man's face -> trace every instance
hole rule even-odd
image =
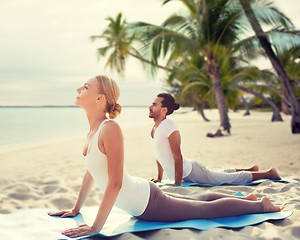
[[[165,109],[162,106],[161,102],[163,101],[163,98],[159,97],[157,97],[153,102],[151,106],[149,108],[149,118],[153,118],[154,119],[158,118],[162,114],[164,114],[162,110]]]

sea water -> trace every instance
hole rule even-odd
[[[88,122],[84,111],[78,107],[0,107],[0,150],[3,150],[13,148],[24,147],[36,144],[40,144],[58,139],[62,140],[86,136],[89,129]],[[148,107],[124,107],[121,114],[116,119],[122,129],[136,126],[151,122],[148,116]]]

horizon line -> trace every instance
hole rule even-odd
[[[0,108],[80,108],[79,106],[73,105],[0,105]],[[147,107],[149,106],[143,105],[124,105],[121,107]]]

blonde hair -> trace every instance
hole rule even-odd
[[[106,98],[106,111],[108,114],[108,118],[112,119],[116,118],[121,112],[122,108],[120,104],[118,103],[117,102],[119,98],[120,94],[120,91],[118,86],[114,80],[104,75],[99,75],[95,77],[98,81],[99,82],[99,86],[100,92],[104,94]]]

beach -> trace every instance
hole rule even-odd
[[[219,125],[219,116],[217,110],[208,110],[204,112],[211,121],[206,123],[197,112],[184,108],[176,114],[170,116],[176,123],[181,131],[182,147],[182,153],[187,158],[201,163],[211,169],[238,168],[250,167],[257,163],[262,171],[275,166],[281,176],[300,180],[300,135],[292,135],[290,127],[291,116],[282,115],[284,122],[271,122],[271,112],[252,111],[250,116],[243,116],[243,111],[234,112],[230,111],[229,116],[232,127],[230,136],[219,138],[209,138],[205,136],[209,132],[215,133]],[[84,141],[83,136],[66,140],[57,140],[14,149],[0,150],[0,214],[7,214],[34,208],[67,209],[72,208],[77,198],[82,179],[86,169],[82,160],[82,152]],[[183,187],[163,186],[164,191],[187,195],[209,191],[231,194],[241,191],[245,195],[254,193],[259,199],[264,196],[269,198],[284,211],[294,211],[293,215],[287,219],[276,221],[269,221],[259,224],[234,230],[230,229],[218,228],[207,231],[200,231],[189,229],[176,230],[172,229],[167,229],[138,233],[127,233],[109,239],[150,239],[266,239],[300,239],[300,183],[286,183],[266,181],[258,185],[250,186]],[[137,126],[129,126],[123,129],[125,149],[125,163],[127,171],[131,175],[147,178],[156,177],[157,173],[156,165],[151,143],[150,132],[153,123],[149,121]],[[98,206],[101,200],[102,194],[95,186],[84,206]]]

